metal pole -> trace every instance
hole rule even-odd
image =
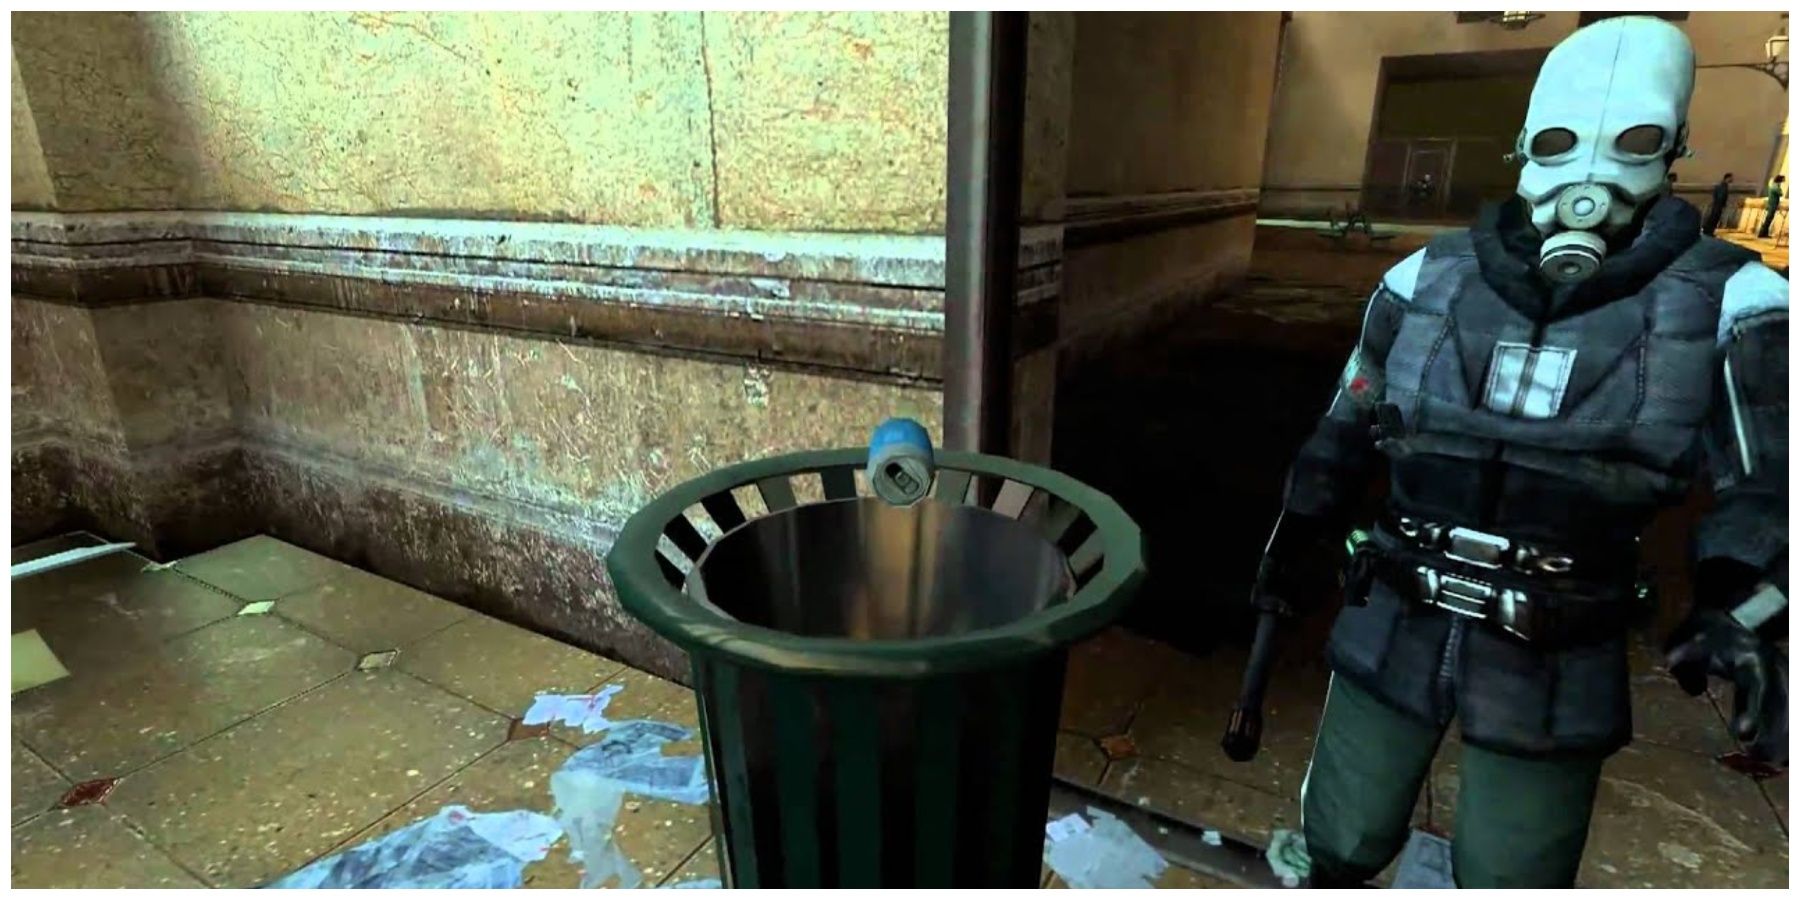
[[[1016,294],[1020,211],[1025,63],[1028,13],[950,13],[946,231],[944,376],[945,406],[944,447],[1005,455],[1010,449],[1012,359],[1011,326]]]

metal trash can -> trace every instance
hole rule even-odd
[[[962,453],[940,453],[931,496],[909,507],[871,498],[861,470],[869,453],[861,448],[788,455],[725,468],[671,489],[628,520],[606,562],[624,608],[690,654],[713,792],[715,845],[727,887],[1037,887],[1067,648],[1115,619],[1143,576],[1141,537],[1135,523],[1107,496],[1057,473],[1002,458]],[[800,503],[795,488],[816,476],[821,502]]]

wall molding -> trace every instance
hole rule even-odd
[[[1254,215],[1260,195],[1258,188],[1235,188],[1229,189],[1097,197],[1071,197],[1066,201],[1065,246],[1072,248],[1116,241],[1144,234],[1247,215]]]
[[[545,338],[585,340],[911,380],[941,379],[944,243],[940,236],[659,230],[529,222],[202,212],[59,214],[15,211],[12,224],[12,288],[18,297],[96,308],[198,297],[281,304],[424,323],[498,330]],[[1054,297],[1060,286],[1061,226],[1037,226],[1023,231],[1019,264],[1031,276],[1022,283],[1021,302]]]

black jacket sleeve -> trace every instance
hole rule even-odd
[[[1289,473],[1283,508],[1290,517],[1303,517],[1337,525],[1343,523],[1357,506],[1376,470],[1379,458],[1372,432],[1375,408],[1385,395],[1384,371],[1388,354],[1400,324],[1404,300],[1384,286],[1376,288],[1366,307],[1361,335],[1346,364],[1330,404],[1297,455]]]
[[[1732,324],[1721,346],[1717,386],[1705,443],[1707,463],[1717,504],[1701,521],[1695,532],[1696,602],[1717,607],[1734,604],[1760,581],[1771,581],[1785,592],[1788,518],[1788,459],[1787,436],[1788,384],[1788,334],[1785,308],[1764,312]]]

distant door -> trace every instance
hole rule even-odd
[[[1444,217],[1446,209],[1455,151],[1454,141],[1417,140],[1410,143],[1404,182],[1404,197],[1399,214],[1404,218],[1433,219]]]

